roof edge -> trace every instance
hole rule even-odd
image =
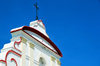
[[[28,30],[35,33],[43,38],[48,42],[51,44],[51,45],[57,52],[61,57],[63,56],[61,52],[58,48],[50,39],[51,38],[49,38],[39,31],[31,27],[26,26],[22,26],[24,27],[14,30],[10,31],[10,33],[16,32],[22,30]]]

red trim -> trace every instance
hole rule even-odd
[[[42,20],[38,20],[38,22],[42,22],[43,26],[44,28],[45,26]]]
[[[11,58],[11,61],[14,61],[16,65],[17,66],[18,66],[18,65],[15,59],[13,58]]]
[[[14,44],[14,48],[17,50],[21,52],[20,50],[15,47],[15,44],[19,45],[21,43],[22,39],[20,36],[20,41],[19,42],[15,41]]]
[[[9,53],[12,53],[19,56],[20,57],[22,56],[16,52],[12,50],[10,50],[6,53],[5,60],[0,60],[0,62],[4,62],[6,65],[7,66],[7,57]]]
[[[42,20],[37,20],[40,22],[42,22]]]
[[[28,32],[22,31],[34,39],[39,42],[46,47],[58,55],[58,53],[57,53],[53,50],[44,44],[34,37],[27,33]]]
[[[51,46],[55,48],[55,49],[61,57],[63,56],[61,52],[57,47],[49,38],[39,31],[31,27],[25,26],[22,27],[22,28],[15,30],[11,31],[11,33],[21,30],[24,30],[22,31],[27,30],[33,32],[45,39],[45,40],[51,44]],[[31,37],[32,37],[32,36],[31,35]]]
[[[3,60],[0,60],[0,62],[2,62],[7,63]]]
[[[22,30],[22,28],[17,29],[19,30],[14,30],[10,32],[12,33],[13,32]]]

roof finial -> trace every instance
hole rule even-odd
[[[38,20],[38,12],[39,8],[36,0],[36,3],[34,5],[36,9],[36,20]]]

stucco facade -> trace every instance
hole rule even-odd
[[[61,66],[60,58],[62,57],[62,54],[55,44],[51,41],[48,35],[47,35],[45,27],[42,21],[43,20],[35,20],[37,21],[30,22],[30,26],[28,27],[29,26],[24,26],[14,29],[11,30],[11,32],[12,38],[10,43],[4,45],[4,46],[1,51],[0,56],[0,66]]]

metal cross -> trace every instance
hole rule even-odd
[[[38,20],[38,12],[39,8],[37,3],[37,1],[34,5],[36,9],[36,20]]]

